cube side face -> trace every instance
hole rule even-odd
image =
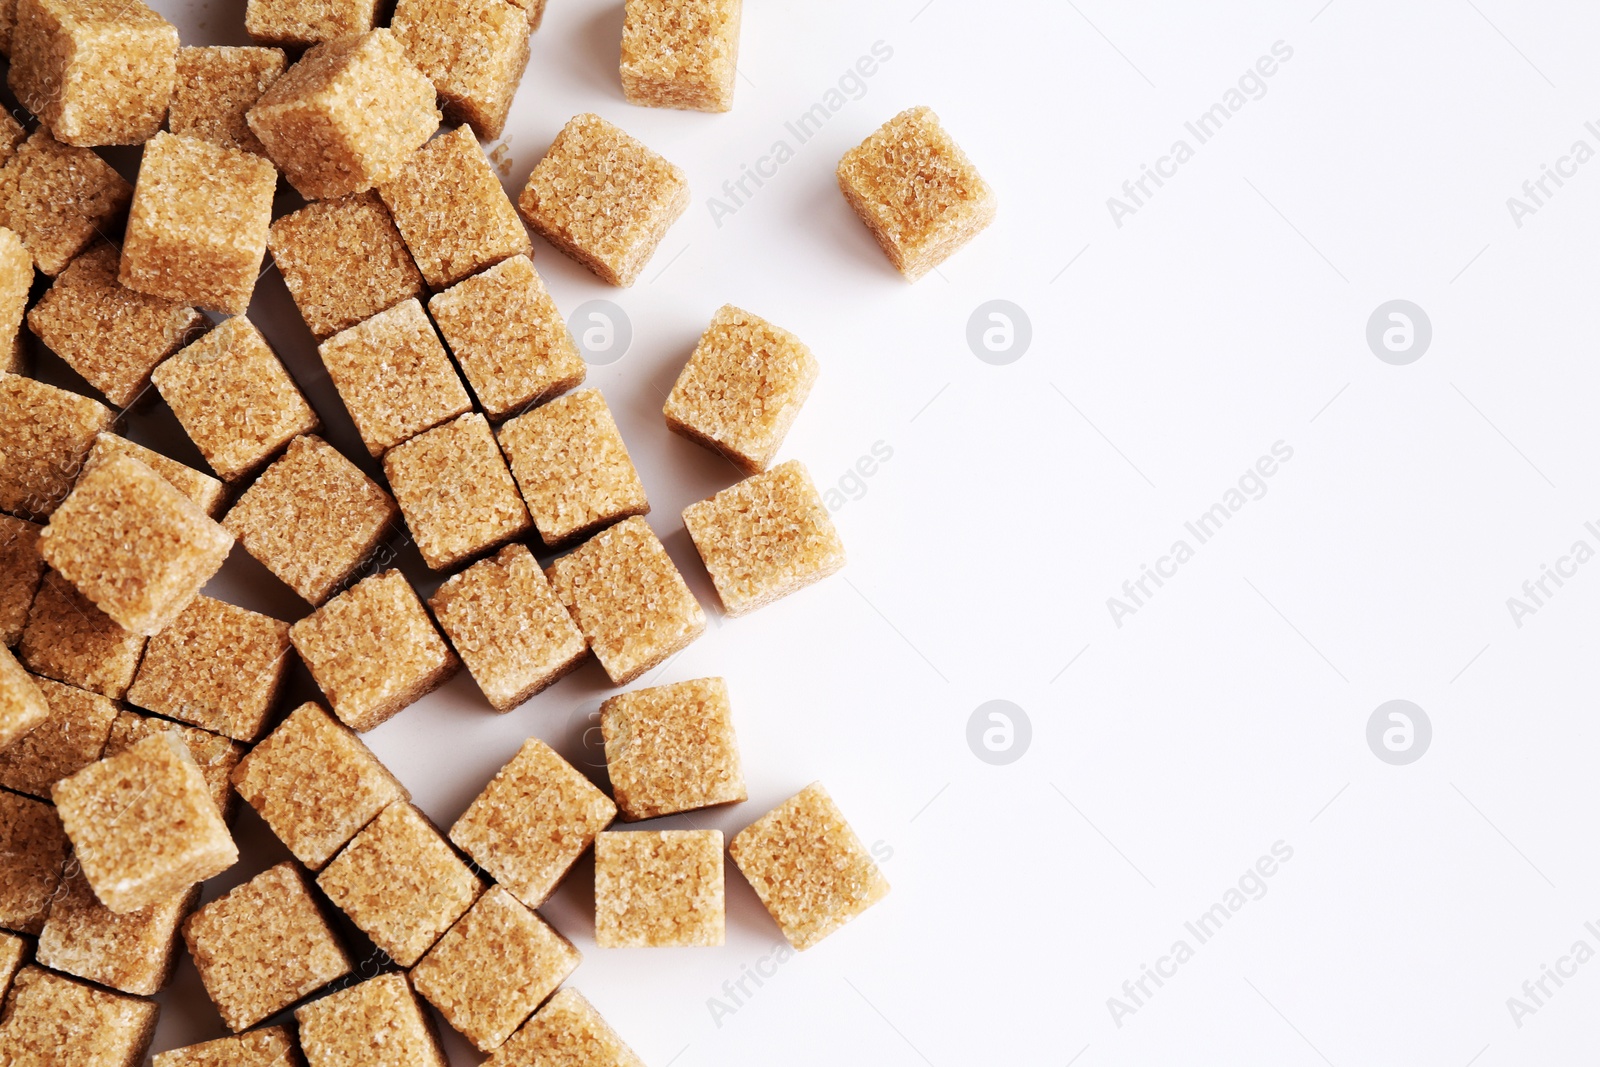
[[[377,22],[378,0],[248,0],[245,17],[245,29],[256,42],[295,48],[307,48],[323,42],[371,31]]]
[[[0,754],[12,744],[49,720],[51,709],[39,687],[8,649],[0,648]]]
[[[444,106],[446,121],[469,124],[484,139],[493,140],[502,134],[515,92],[528,62],[531,29],[526,13],[509,0],[398,0],[390,27],[414,64],[432,81]]]
[[[0,786],[42,799],[49,799],[54,784],[102,758],[117,711],[116,705],[105,697],[37,676],[32,680],[48,706],[48,718],[36,728],[0,752]]]
[[[377,976],[296,1009],[300,1047],[311,1067],[343,1066],[370,1062],[373,1047],[381,1042],[387,1063],[400,1067],[448,1067],[429,1018],[424,1013],[404,973],[391,973]]]
[[[8,859],[0,868],[0,928],[37,935],[42,929],[52,900],[58,892],[63,869],[69,849],[68,840],[55,810],[47,803],[10,793],[0,792],[0,850]]]
[[[546,1064],[571,1065],[604,1064],[608,1067],[644,1067],[644,1063],[576,989],[569,986],[563,988],[488,1061],[485,1067],[521,1067],[528,1064]]]
[[[624,96],[634,105],[722,112],[731,110],[735,85],[742,0],[691,0],[675,4],[658,0],[629,0],[626,6],[620,69]]]
[[[20,234],[40,271],[52,277],[61,272],[72,259],[104,233],[115,232],[132,199],[133,187],[92,150],[60,143],[42,126],[30,136],[0,172],[0,224]]]
[[[0,644],[9,648],[16,645],[20,640],[45,571],[45,565],[38,547],[38,536],[42,528],[36,524],[12,516],[0,514]]]
[[[116,414],[95,400],[24,377],[9,374],[0,376],[0,472],[0,509],[19,517],[41,519],[50,515],[71,491],[98,433],[111,429]]]
[[[358,324],[410,298],[425,296],[424,281],[386,207],[374,191],[314,203],[273,223],[268,245],[302,316],[319,341]]]
[[[153,1067],[302,1067],[296,1043],[286,1027],[276,1026],[258,1029],[249,1033],[205,1042],[157,1054],[153,1060]]]
[[[96,607],[59,574],[47,570],[29,612],[29,616],[18,647],[19,659],[34,673],[114,699],[120,699],[131,684],[147,640],[143,636],[126,630]]]
[[[193,137],[213,144],[265,156],[265,148],[249,127],[245,115],[288,66],[283,50],[275,48],[208,46],[179,48],[176,65],[176,82],[168,114],[168,128],[173,135]]]
[[[22,969],[16,977],[6,1020],[0,1028],[7,1052],[18,1065],[68,1063],[78,1067],[122,1067],[142,1063],[153,1037],[160,1006],[152,1001],[103,990],[31,965]]]
[[[53,903],[37,945],[37,960],[44,966],[132,995],[151,996],[166,985],[175,967],[180,924],[198,900],[199,887],[124,915],[113,912],[100,902],[80,871],[69,871]]]
[[[616,800],[624,818],[632,821],[747,800],[738,745],[733,728],[726,684],[719,678],[705,678],[621,694],[602,703],[600,715],[608,770]]]
[[[722,945],[725,940],[723,836],[720,830],[606,832],[597,837],[595,866],[596,940],[601,947],[705,947]]]

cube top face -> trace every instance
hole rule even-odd
[[[70,1064],[74,1067],[128,1067],[142,1062],[153,1037],[160,1006],[152,1001],[111,992],[29,965],[19,972],[14,982],[5,1022],[0,1025],[0,1046],[17,1067]]]
[[[8,649],[0,647],[0,753],[50,718],[50,707],[38,686]]]
[[[0,513],[0,644],[10,648],[19,642],[46,567],[38,549],[38,537],[42,527],[25,520]]]
[[[719,946],[725,942],[725,918],[722,832],[714,830],[605,832],[596,839],[595,883],[597,944],[606,948]]]
[[[48,800],[55,783],[102,758],[118,710],[116,705],[105,697],[34,675],[32,680],[47,706],[48,718],[31,731],[0,752],[0,787]]]
[[[417,67],[435,83],[447,121],[469,124],[486,140],[496,140],[502,133],[514,95],[528,60],[531,28],[526,14],[516,4],[503,0],[398,0],[390,26]]]
[[[153,1067],[299,1067],[295,1041],[286,1027],[276,1026],[264,1028],[244,1034],[223,1038],[157,1054],[153,1061]]]
[[[0,868],[0,928],[36,935],[41,931],[52,900],[58,890],[62,870],[69,848],[67,839],[55,810],[47,803],[7,792],[0,792],[0,849],[8,860]]]
[[[319,340],[354,326],[407,299],[425,295],[423,279],[379,195],[370,191],[313,203],[272,223],[268,246],[306,324]]]
[[[752,476],[706,500],[684,509],[684,522],[712,578],[726,614],[731,617],[746,614],[840,570],[845,564],[845,550],[805,467],[792,460],[762,474]]]
[[[449,839],[474,859],[476,863],[528,907],[539,907],[550,895],[595,836],[615,819],[616,807],[609,798],[538,738],[531,738],[496,775],[451,828]]]
[[[352,1067],[373,1062],[373,1048],[383,1048],[382,1067],[449,1067],[439,1047],[431,1022],[418,1002],[405,973],[382,974],[296,1009],[301,1049],[310,1067]]]
[[[122,710],[113,722],[104,749],[104,756],[117,755],[153,734],[167,732],[175,734],[183,740],[201,771],[213,799],[226,822],[237,804],[229,778],[243,753],[243,746],[226,738],[196,727],[182,726],[167,720]]]
[[[719,678],[705,678],[624,693],[602,703],[600,714],[609,775],[619,809],[627,821],[643,819],[748,799],[725,681]]]
[[[519,201],[519,209],[535,230],[566,254],[612,285],[629,286],[634,282],[671,224],[687,209],[690,190],[685,172],[618,128],[593,114],[576,115],[562,130],[543,159],[533,169]]]
[[[569,986],[558,991],[545,1006],[486,1062],[485,1067],[524,1067],[533,1063],[545,1067],[644,1067],[644,1062],[630,1049],[590,1003],[575,989]]]
[[[109,408],[91,399],[20,375],[0,375],[0,474],[0,509],[24,518],[43,518],[55,510],[71,489],[98,433],[110,429],[116,416]]]
[[[34,600],[18,648],[20,659],[32,672],[115,699],[123,696],[132,680],[147,640],[143,636],[127,631],[98,609],[58,573],[47,571]]]
[[[158,453],[113,434],[104,432],[97,435],[83,469],[88,470],[119,455],[125,455],[142,462],[195,504],[209,517],[216,518],[226,501],[226,488],[220,481]]]
[[[43,126],[33,132],[0,171],[0,225],[12,229],[23,239],[38,268],[47,275],[56,276],[80,252],[104,233],[113,232],[131,202],[134,187],[90,149],[66,145],[54,139]]]
[[[627,0],[620,67],[624,96],[632,103],[644,106],[724,112],[732,108],[735,83],[742,0]]]
[[[244,26],[251,38],[261,43],[301,48],[373,30],[377,20],[378,0],[247,0]]]
[[[820,367],[808,348],[794,335],[730,304],[717,312],[677,380],[663,410],[670,429],[723,455],[747,474],[767,469],[816,380]]]
[[[996,212],[996,196],[955,142],[949,138],[930,109],[918,106],[895,116],[842,158],[836,174],[842,191],[895,265],[909,280],[916,280],[950,256],[991,222]]]
[[[264,157],[265,149],[246,123],[245,114],[288,66],[284,52],[277,48],[209,46],[179,48],[176,64],[176,85],[169,110],[168,125],[172,134],[191,137]]]
[[[811,947],[886,896],[890,886],[823,786],[815,782],[736,835],[728,851],[792,946],[802,950]]]
[[[198,899],[198,887],[127,914],[113,913],[98,901],[81,871],[68,868],[40,935],[36,958],[42,965],[125,993],[144,996],[156,994],[169,980],[175,964],[179,925]]]

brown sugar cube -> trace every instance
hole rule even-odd
[[[118,754],[92,764],[55,784],[51,794],[80,864],[97,897],[115,912],[133,911],[185,891],[190,886],[224,871],[238,860],[238,852],[196,762],[179,736],[159,732]]]
[[[118,277],[123,285],[145,293],[232,315],[245,313],[262,269],[277,175],[272,163],[259,156],[194,138],[158,133],[145,147],[130,210]]]
[[[597,834],[613,821],[617,809],[610,799],[541,740],[531,737],[486,786],[450,830],[449,839],[475,860],[477,864],[529,908],[542,905]]]
[[[642,106],[724,112],[732,108],[739,41],[742,0],[626,0],[620,69],[624,95],[630,103]]]
[[[153,995],[169,982],[177,960],[179,926],[198,900],[199,886],[126,914],[114,913],[98,900],[81,871],[70,860],[60,889],[54,898],[38,942],[37,959],[41,965],[129,994]]]
[[[382,1049],[382,1067],[450,1067],[440,1048],[432,1022],[417,999],[405,974],[393,973],[377,976],[296,1009],[301,1048],[309,1067],[355,1067],[373,1063],[374,1049]]]
[[[645,491],[601,391],[589,388],[564,396],[528,411],[502,425],[498,436],[543,543],[551,548],[570,543],[602,527],[650,511]]]
[[[224,525],[238,537],[242,547],[311,604],[320,604],[332,590],[345,581],[378,548],[399,511],[387,493],[336,449],[314,436],[301,436],[291,442],[286,452],[242,495],[224,519]]]
[[[268,246],[308,328],[319,341],[356,325],[406,299],[425,295],[424,281],[388,211],[376,191],[369,191],[313,203],[272,223]]]
[[[20,333],[34,276],[33,260],[20,234],[0,226],[0,345],[9,356],[0,357],[0,370],[15,372],[21,370],[21,356]]]
[[[0,753],[51,718],[51,709],[35,680],[18,662],[9,649],[0,648]]]
[[[136,1067],[143,1063],[154,1033],[160,1006],[153,1001],[111,992],[28,965],[16,977],[4,1022],[0,1022],[0,1047],[13,1067],[54,1067],[59,1064],[74,1067]]]
[[[10,648],[20,641],[30,610],[46,567],[38,548],[38,536],[42,528],[34,523],[0,513],[0,644]]]
[[[104,752],[112,725],[118,713],[117,705],[105,697],[34,675],[32,680],[47,703],[49,717],[0,752],[0,786],[47,800],[55,783],[100,759]]]
[[[9,83],[21,104],[40,119],[60,142],[80,146],[141,144],[151,139],[161,127],[173,92],[179,33],[172,24],[139,0],[16,0]]]
[[[29,943],[23,938],[14,934],[0,933],[0,1004],[4,1001],[11,987],[12,982],[16,974],[29,958]]]
[[[46,572],[30,611],[18,648],[19,658],[34,673],[115,699],[122,697],[133,679],[147,639],[124,629],[97,608],[58,573]]]
[[[634,283],[667,231],[689,206],[690,192],[685,172],[596,114],[582,114],[569,121],[532,173],[519,201],[519,209],[537,233],[606,282],[625,287]]]
[[[501,1045],[576,968],[582,957],[569,941],[501,887],[493,885],[412,969],[410,977],[418,993],[436,1007],[452,1027],[467,1037],[478,1050],[487,1052]]]
[[[89,398],[20,375],[0,374],[0,509],[25,518],[42,518],[49,515],[70,492],[97,434],[110,428],[116,416],[109,408]]]
[[[114,719],[103,753],[108,757],[122,752],[155,733],[172,732],[182,739],[200,768],[212,798],[226,821],[230,819],[238,801],[231,784],[231,775],[244,753],[243,745],[203,729],[181,725],[159,718],[124,710]]]
[[[382,458],[385,473],[425,564],[440,571],[526,532],[532,523],[487,421],[482,414],[470,412],[395,446]]]
[[[396,178],[380,185],[379,192],[429,286],[439,290],[512,256],[532,253],[529,237],[477,140],[471,126],[461,126],[426,143],[413,154]]]
[[[239,741],[252,742],[259,736],[282,687],[288,663],[289,625],[276,619],[205,596],[198,596],[171,625],[151,639],[127,699],[140,707]]]
[[[484,1067],[644,1067],[644,1063],[577,990],[569,986],[558,991],[545,1006],[485,1062]]]
[[[555,561],[547,573],[558,598],[568,608],[614,685],[625,685],[679,652],[704,632],[706,616],[656,536],[644,519],[632,518],[602,532],[570,554]]]
[[[814,945],[886,896],[890,886],[821,783],[813,783],[736,835],[728,851],[792,946],[802,951]]]
[[[151,379],[209,465],[224,481],[238,482],[261,467],[297,435],[317,432],[320,421],[261,332],[243,315],[225,321],[156,368]]]
[[[42,928],[51,902],[59,890],[63,867],[68,853],[68,842],[56,812],[50,804],[0,790],[0,853],[6,860],[0,867],[0,927],[22,933],[37,934]]]
[[[0,170],[0,224],[20,234],[40,271],[52,277],[61,272],[70,261],[101,235],[115,232],[132,199],[133,187],[92,150],[60,143],[43,127],[37,128]]]
[[[250,37],[258,42],[294,48],[305,48],[319,43],[370,31],[377,24],[380,4],[377,0],[248,0],[245,15],[245,28]]]
[[[402,801],[388,806],[325,867],[316,880],[325,894],[382,950],[403,967],[411,967],[468,910],[484,890],[482,883],[418,809]]]
[[[398,0],[390,27],[417,67],[434,82],[447,121],[469,125],[487,140],[501,136],[513,97],[528,62],[530,27],[526,13],[514,3],[503,0]]]
[[[45,561],[125,629],[152,636],[171,624],[221,566],[233,544],[233,536],[144,463],[127,455],[115,455],[85,470],[72,493],[52,515],[39,540]]]
[[[932,110],[920,106],[900,113],[843,156],[836,172],[842,192],[896,268],[913,282],[944,261],[994,221],[997,202],[993,192],[957,144],[946,134]]]
[[[233,773],[234,787],[303,865],[318,871],[383,809],[394,802],[410,800],[409,792],[378,760],[356,734],[313,703],[300,706],[247,754]]]
[[[663,409],[669,429],[724,456],[749,475],[767,469],[817,378],[819,366],[809,349],[792,334],[730,304],[718,310],[676,382]]]
[[[333,981],[352,972],[352,961],[320,910],[304,874],[293,862],[282,862],[199,909],[183,926],[183,936],[207,992],[228,1027],[237,1033],[274,1014]]]
[[[318,353],[371,455],[377,456],[414,435],[470,410],[472,402],[420,302],[413,297],[321,343]]]
[[[118,455],[127,455],[144,463],[212,518],[219,517],[226,503],[226,488],[220,481],[150,449],[110,433],[102,433],[97,435],[84,467],[85,471]]]
[[[684,510],[684,523],[710,575],[727,616],[740,616],[770,603],[840,570],[845,564],[845,550],[805,466],[791,460],[765,473],[754,475]]]
[[[155,1054],[152,1067],[302,1067],[294,1038],[287,1027],[275,1026]]]
[[[595,878],[596,941],[602,948],[721,946],[725,940],[725,920],[722,831],[710,830],[607,832],[596,837]]]
[[[625,821],[639,820],[747,799],[738,746],[732,723],[726,683],[720,678],[705,678],[619,694],[601,704],[600,715],[608,772],[616,801]]]
[[[445,581],[428,603],[441,628],[492,706],[501,713],[511,710],[576,667],[587,652],[587,644],[566,610],[555,596],[536,559],[524,544],[511,544],[490,559],[483,560]]]
[[[478,400],[491,419],[500,420],[583,383],[587,368],[561,315],[529,258],[520,254],[459,283],[429,300],[428,308]]]
[[[412,154],[436,132],[440,121],[433,84],[408,60],[405,51],[389,30],[379,29],[353,36],[338,36],[314,47],[274,83],[247,114],[247,122],[294,188],[308,199],[323,199],[362,191],[396,178]],[[299,6],[312,6],[308,0],[287,0]]]
[[[169,132],[258,155],[266,155],[264,147],[249,128],[244,115],[287,67],[285,53],[277,48],[211,46],[179,48],[176,64],[176,83],[168,117]]]
[[[445,682],[461,665],[440,635],[414,590],[399,571],[391,569],[364,579],[291,627],[290,638],[339,719],[358,732],[371,730]]]

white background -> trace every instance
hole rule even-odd
[[[748,804],[664,823],[738,829],[812,779],[824,781],[895,885],[888,900],[814,950],[791,959],[719,1024],[708,1002],[773,951],[779,933],[730,864],[726,948],[600,951],[592,942],[592,869],[582,863],[544,912],[585,954],[573,980],[651,1065],[774,1064],[1571,1064],[1599,1052],[1600,964],[1585,966],[1518,1028],[1505,1003],[1600,920],[1593,643],[1600,565],[1587,567],[1518,628],[1505,603],[1597,520],[1593,305],[1600,162],[1590,164],[1518,228],[1505,201],[1588,133],[1600,84],[1592,55],[1600,14],[1584,4],[1468,0],[1145,3],[918,0],[746,4],[736,109],[722,116],[635,109],[620,98],[620,3],[552,0],[503,142],[513,196],[562,123],[580,110],[602,113],[686,169],[696,198],[633,290],[611,290],[536,239],[537,264],[564,310],[604,297],[624,307],[635,339],[623,360],[590,373],[614,409],[655,506],[650,519],[705,604],[716,604],[678,513],[734,479],[725,463],[666,432],[661,401],[713,310],[731,301],[795,331],[817,352],[824,372],[783,451],[854,496],[835,515],[852,559],[844,574],[744,620],[723,621],[647,683],[719,674],[729,679],[749,785]],[[895,274],[836,191],[839,155],[905,106],[933,106],[1000,196],[999,220],[980,239],[914,287]],[[466,673],[366,738],[446,827],[530,733],[584,764],[586,716],[609,688],[592,664],[506,717],[492,715]],[[1147,605],[1116,627],[1105,604],[1280,440],[1294,457]],[[1105,201],[1156,159],[1279,40],[1294,54],[1145,207],[1115,226]],[[881,40],[894,54],[738,212],[717,222],[706,203]],[[1294,855],[1138,1012],[1114,1021],[1106,1001],[1156,959],[1280,840]],[[361,449],[274,271],[251,309],[349,455]],[[1433,346],[1409,367],[1381,363],[1364,340],[1368,315],[1391,298],[1415,300],[1433,321]],[[1432,747],[1409,767],[1380,762],[1364,737],[1373,708],[1395,697],[1416,701],[1433,721]],[[981,362],[966,344],[967,317],[993,298],[1015,301],[1031,317],[1033,344],[1009,366]],[[989,699],[1015,701],[1033,724],[1023,758],[993,767],[968,750],[967,718]],[[222,1032],[187,960],[165,1003],[157,1051]],[[305,607],[239,551],[211,591],[288,619]],[[240,3],[161,3],[190,43],[244,43]],[[285,855],[248,810],[238,824],[247,857],[207,898]],[[194,457],[159,410],[134,417],[134,435]],[[894,455],[858,484],[849,473],[881,441]],[[410,552],[401,561],[426,594],[434,584]],[[452,1063],[482,1059],[450,1035]]]

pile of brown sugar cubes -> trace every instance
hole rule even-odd
[[[620,692],[601,706],[609,795],[538,738],[529,739],[447,830],[435,826],[360,738],[465,668],[495,712],[509,712],[592,656],[615,686],[629,685],[701,636],[707,615],[644,516],[651,505],[614,419],[532,261],[531,230],[608,284],[630,286],[690,200],[685,172],[601,117],[584,113],[567,122],[512,204],[479,143],[502,133],[544,0],[398,0],[385,27],[376,0],[248,0],[244,25],[259,47],[180,47],[177,29],[138,0],[12,0],[0,34],[21,122],[0,114],[0,874],[0,1062],[17,1067],[141,1067],[150,1049],[160,991],[187,950],[227,1033],[222,1039],[155,1055],[155,1067],[442,1066],[433,1010],[499,1067],[634,1065],[641,1061],[568,980],[581,954],[537,912],[592,844],[596,941],[601,948],[723,945],[725,852],[797,950],[813,946],[885,896],[889,886],[826,790],[813,783],[724,843],[720,830],[608,830],[615,820],[647,820],[747,800],[728,686],[713,676]],[[727,617],[750,613],[841,569],[845,552],[805,466],[775,458],[819,371],[798,337],[729,305],[716,312],[665,401],[669,429],[724,456],[742,478],[681,515]],[[839,187],[898,269],[914,280],[954,252],[994,218],[994,195],[929,110],[897,115],[838,164]],[[648,106],[723,112],[732,107],[741,0],[627,0],[619,75],[626,100]],[[381,482],[323,438],[323,421],[247,311],[269,250]],[[291,624],[202,594],[236,544],[303,599],[308,611]],[[229,823],[242,797],[293,856],[199,907],[203,883],[240,861]],[[209,470],[207,474],[118,435],[131,405],[166,405]],[[427,601],[380,553],[402,532],[443,582]],[[29,377],[24,326],[83,382],[83,393]],[[290,658],[302,660],[325,699],[279,707]],[[142,145],[132,185],[95,150]],[[381,969],[357,972],[351,928],[383,954]],[[280,175],[304,205],[273,219]]]

